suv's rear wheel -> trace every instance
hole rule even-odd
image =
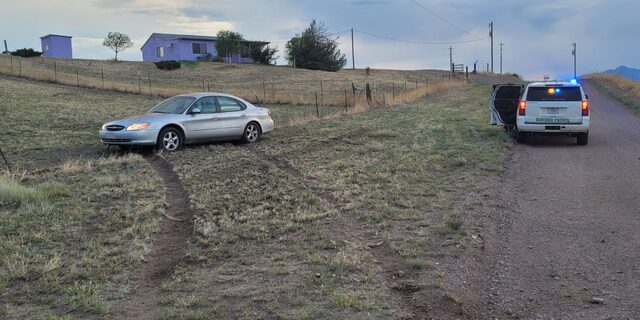
[[[516,129],[515,129],[514,133],[515,137],[517,143],[526,143],[527,137],[526,133],[520,131]]]
[[[588,132],[586,133],[579,133],[577,136],[577,144],[580,145],[587,145],[588,143]]]

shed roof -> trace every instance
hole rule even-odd
[[[50,34],[40,37],[41,39],[49,37],[59,37],[68,38],[72,38],[71,36],[61,35],[53,34]]]

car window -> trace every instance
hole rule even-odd
[[[209,113],[216,113],[217,111],[215,99],[214,97],[205,97],[200,99],[196,102],[192,108],[200,108],[200,113],[206,114]]]
[[[163,101],[157,105],[148,112],[153,113],[161,113],[180,114],[184,112],[195,99],[194,97],[184,96],[176,96]]]
[[[227,97],[217,97],[219,105],[220,105],[220,112],[235,112],[244,110],[246,108],[243,103],[240,102],[235,99]]]
[[[529,87],[527,95],[527,101],[581,101],[582,97],[580,87],[574,87],[576,86],[568,87],[564,86],[562,87],[556,86],[552,87],[551,86],[547,87]]]

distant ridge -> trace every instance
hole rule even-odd
[[[614,74],[619,75],[626,78],[637,81],[640,81],[640,69],[637,69],[629,67],[623,65],[616,68],[617,69],[612,69],[601,72],[604,74]]]

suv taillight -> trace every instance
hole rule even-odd
[[[588,101],[582,101],[581,110],[582,108],[582,116],[589,116],[589,110]]]
[[[523,116],[525,115],[526,107],[526,101],[521,101],[519,102],[518,111],[518,115]]]

